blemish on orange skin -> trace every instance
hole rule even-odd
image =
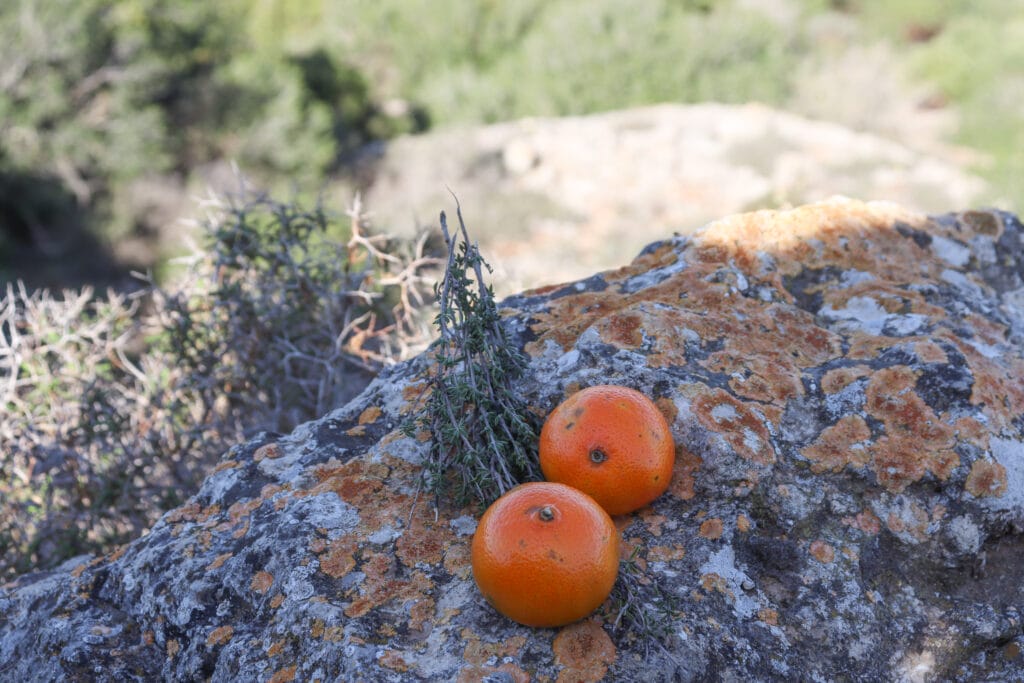
[[[700,524],[699,535],[704,538],[711,540],[717,540],[722,536],[723,530],[723,521],[719,518],[709,518]]]
[[[815,540],[810,544],[809,551],[812,556],[818,561],[824,564],[829,564],[833,562],[835,558],[835,552],[833,547],[827,543],[821,540]]]
[[[965,484],[965,490],[976,498],[987,497],[1000,497],[1007,491],[1007,481],[1005,468],[1001,463],[984,460],[978,460],[973,463]]]
[[[213,629],[206,640],[206,646],[211,647],[215,645],[221,645],[229,641],[233,635],[233,627],[229,625],[226,625]]]
[[[564,627],[553,640],[552,645],[556,663],[564,668],[559,674],[558,682],[572,681],[581,683],[601,681],[616,658],[616,649],[611,639],[601,626],[595,620],[589,619]]]
[[[861,445],[872,436],[864,419],[857,415],[849,415],[842,418],[836,423],[824,429],[813,443],[801,450],[801,455],[812,462],[811,469],[815,474],[827,471],[838,472],[848,466],[861,467],[867,463],[869,453]]]

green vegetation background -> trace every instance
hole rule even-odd
[[[84,233],[100,244],[156,230],[141,189],[162,185],[200,193],[202,169],[227,158],[266,186],[313,195],[345,170],[365,145],[397,134],[459,123],[485,123],[532,115],[571,115],[659,102],[760,102],[785,108],[796,98],[802,75],[853,44],[885,44],[896,68],[927,89],[935,106],[954,107],[961,123],[953,141],[984,153],[978,170],[992,182],[993,199],[1019,211],[1024,200],[1024,0],[797,0],[765,2],[730,0],[400,0],[11,0],[0,4],[0,258],[0,281],[9,275],[19,242],[49,247],[55,253]],[[839,17],[847,28],[824,39],[811,28],[826,15]]]

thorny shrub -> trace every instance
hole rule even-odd
[[[46,569],[81,553],[103,552],[140,534],[164,511],[190,496],[225,448],[260,431],[287,431],[300,422],[319,416],[358,393],[381,366],[410,356],[426,344],[430,327],[416,312],[425,302],[426,276],[442,260],[426,255],[427,234],[411,242],[370,233],[358,202],[348,211],[348,226],[341,226],[320,206],[310,209],[250,193],[235,201],[210,200],[202,226],[206,243],[188,259],[188,275],[167,291],[151,284],[134,294],[64,291],[61,296],[9,284],[0,301],[0,548],[0,582],[32,569]],[[347,236],[341,243],[330,237],[347,228]]]

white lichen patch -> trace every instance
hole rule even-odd
[[[967,515],[962,515],[952,519],[947,527],[949,535],[957,549],[962,553],[967,554],[973,554],[977,552],[981,546],[982,540],[982,535],[978,526]]]
[[[1014,511],[1018,518],[1024,518],[1024,442],[1005,438],[993,437],[990,442],[990,447],[993,458],[1006,469],[1006,491],[1002,496],[985,498],[982,503],[989,508],[999,510]]]
[[[871,334],[880,335],[883,328],[891,316],[874,298],[863,296],[855,296],[848,300],[845,307],[837,310],[830,305],[823,306],[818,313],[827,319],[840,322],[842,328],[858,329]]]
[[[327,530],[329,539],[333,540],[354,529],[358,526],[360,520],[357,509],[344,501],[333,491],[327,491],[318,495],[299,498],[289,507],[289,517],[292,523],[300,522],[314,528],[321,528]]]
[[[474,517],[467,515],[463,515],[451,520],[449,524],[458,536],[467,536],[471,535],[475,532],[477,525],[477,521]]]
[[[730,591],[734,597],[733,605],[736,615],[742,619],[750,618],[760,606],[757,600],[750,596],[743,588],[745,581],[748,585],[752,580],[748,575],[736,566],[734,548],[730,545],[726,545],[710,556],[706,562],[701,566],[699,571],[700,575],[715,574],[723,578],[726,582]]]
[[[933,235],[931,245],[932,249],[939,258],[949,264],[958,268],[962,268],[968,264],[971,256],[971,252],[969,248],[951,239],[937,235]]]

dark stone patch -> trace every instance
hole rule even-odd
[[[941,346],[949,359],[949,363],[931,363],[920,366],[920,374],[915,387],[918,394],[937,414],[959,408],[969,408],[974,381],[966,359],[956,348],[946,342]]]
[[[837,282],[841,277],[843,270],[834,266],[829,266],[819,269],[804,269],[795,276],[783,276],[783,286],[794,298],[798,307],[808,312],[816,315],[822,306],[823,298],[823,291],[808,292],[809,289],[825,284]]]
[[[903,236],[912,239],[918,247],[925,249],[929,248],[932,242],[932,238],[928,233],[914,228],[902,222],[897,221],[894,226],[897,232]]]
[[[829,422],[824,402],[820,398],[820,389],[813,392],[807,391],[805,380],[805,392],[803,396],[792,399],[786,404],[786,408],[781,421],[781,437],[795,446],[800,447],[807,445],[816,439]]]

